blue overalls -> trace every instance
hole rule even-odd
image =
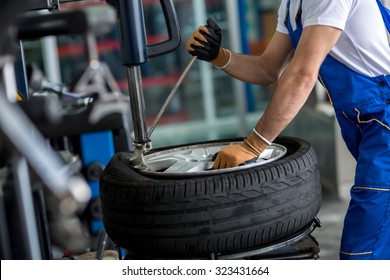
[[[351,201],[345,218],[340,250],[340,259],[390,259],[390,75],[382,75],[375,77],[370,77],[357,73],[328,55],[324,61],[320,69],[319,79],[326,89],[333,104],[336,116],[339,123],[344,141],[357,162],[354,186],[351,189]],[[297,29],[293,31],[289,16],[290,0],[287,5],[286,26],[295,49],[302,33],[302,4],[295,18]],[[390,31],[390,11],[384,7],[381,2],[377,0],[377,2],[388,30]]]

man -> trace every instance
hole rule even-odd
[[[246,82],[262,85],[276,84],[276,89],[264,113],[251,133],[240,145],[231,145],[219,152],[214,164],[214,169],[233,167],[256,157],[268,146],[291,121],[305,103],[318,78],[327,90],[341,128],[343,137],[350,151],[357,161],[357,166],[354,185],[351,190],[351,201],[345,219],[340,251],[340,259],[390,259],[390,49],[388,35],[390,31],[390,11],[378,0],[282,0],[278,15],[277,29],[265,52],[260,56],[248,56],[234,53],[221,47],[221,30],[216,22],[209,18],[206,26],[199,27],[188,40],[187,47],[190,54],[208,62],[232,76]]]

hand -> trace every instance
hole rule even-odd
[[[220,68],[224,68],[230,60],[231,55],[230,51],[221,47],[222,36],[221,29],[217,23],[213,19],[209,18],[207,21],[207,25],[201,26],[193,32],[191,36],[187,42],[186,47],[189,53],[194,56],[201,60],[207,61]]]
[[[262,139],[253,131],[243,142],[242,144],[235,145],[231,145],[219,151],[214,163],[213,169],[220,169],[234,167],[256,158],[267,148],[268,144]]]

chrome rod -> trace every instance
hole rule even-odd
[[[177,90],[188,73],[193,64],[196,60],[196,57],[193,57],[187,65],[183,72],[175,84],[169,95],[167,99],[160,110],[149,130],[148,137],[150,138],[155,128],[161,117],[165,111],[170,102],[171,102],[177,91]]]
[[[129,88],[129,93],[134,132],[135,140],[135,144],[146,144],[150,142],[150,139],[148,138],[146,121],[145,106],[144,97],[142,88],[141,73],[139,65],[132,67],[128,67],[127,69]]]

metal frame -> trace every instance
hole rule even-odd
[[[39,182],[50,197],[50,207],[54,207],[53,211],[63,227],[59,229],[67,238],[71,238],[73,233],[69,227],[73,227],[75,223],[66,225],[86,206],[90,198],[90,189],[85,179],[80,174],[74,174],[74,170],[64,162],[18,105],[15,104],[17,88],[14,73],[15,56],[12,51],[6,52],[0,53],[0,146],[1,154],[5,163],[3,170],[12,180],[13,200],[15,200],[16,216],[10,220],[6,209],[3,188],[6,180],[0,181],[0,200],[1,230],[0,234],[2,259],[40,259],[47,258],[47,251],[42,242],[47,242],[47,236],[41,236],[42,232],[48,229],[37,229],[42,224],[40,209],[45,205],[40,205],[34,198],[35,191],[33,185]],[[75,85],[78,89],[84,86],[102,93],[99,99],[99,105],[107,106],[97,106],[96,112],[92,112],[91,121],[97,121],[106,114],[113,112],[127,112],[128,108],[117,103],[119,97],[114,94],[108,96],[107,89],[92,87],[101,83],[106,84],[115,92],[115,82],[107,67],[97,61],[94,37],[87,33],[87,48],[90,55],[90,63],[85,76]],[[53,9],[59,6],[59,1],[37,1],[33,4],[46,2],[43,8]],[[15,253],[9,245],[16,242],[20,243],[20,251]],[[31,2],[20,8],[18,12],[35,7]],[[16,231],[8,226],[8,222],[16,223],[20,229]],[[3,25],[10,30],[15,30],[11,22]],[[31,169],[38,178],[30,178]],[[10,37],[8,41],[12,42],[15,38],[10,35],[14,33],[9,32]],[[79,240],[75,243],[81,244],[83,242]]]
[[[14,78],[7,73],[9,69],[13,69],[13,58],[9,56],[1,58],[2,63],[0,66],[1,76],[0,87],[0,136],[2,140],[2,155],[8,155],[9,170],[12,174],[16,196],[17,206],[20,211],[19,219],[21,228],[21,233],[25,251],[20,254],[29,259],[41,259],[40,244],[37,227],[32,195],[32,186],[30,180],[30,168],[34,171],[48,189],[51,194],[58,199],[58,205],[61,213],[61,207],[64,215],[73,214],[82,205],[88,201],[90,192],[86,183],[81,177],[75,176],[64,165],[59,157],[47,144],[43,137],[19,107],[9,101],[7,97],[15,94],[16,82]],[[65,206],[65,204],[73,201],[76,207],[72,210]]]
[[[321,227],[321,223],[317,217],[315,217],[312,222],[293,234],[283,239],[265,245],[247,249],[236,252],[228,252],[222,253],[218,252],[214,252],[207,255],[197,256],[187,259],[200,260],[224,260],[255,259],[283,260],[290,259],[318,259],[319,245],[311,235],[311,234],[317,227]],[[316,248],[311,247],[310,250],[297,250],[298,252],[291,253],[285,252],[281,249],[292,246],[305,238],[312,238],[317,245]],[[131,260],[133,256],[136,260],[143,257],[149,258],[148,253],[144,256],[134,256],[130,250],[124,249],[127,254],[125,257],[126,260]],[[118,253],[121,252],[121,248],[117,248]],[[118,254],[120,258],[120,260],[122,255]]]
[[[259,256],[275,251],[282,248],[293,244],[301,240],[305,237],[311,234],[316,228],[321,226],[319,219],[315,218],[312,223],[296,233],[283,240],[280,240],[269,245],[237,253],[218,254],[214,254],[214,259],[226,260],[246,258],[250,257]],[[280,254],[282,255],[278,255],[278,259],[282,259],[286,255]],[[303,253],[302,257],[307,257],[307,255]],[[316,256],[311,256],[314,257]]]

